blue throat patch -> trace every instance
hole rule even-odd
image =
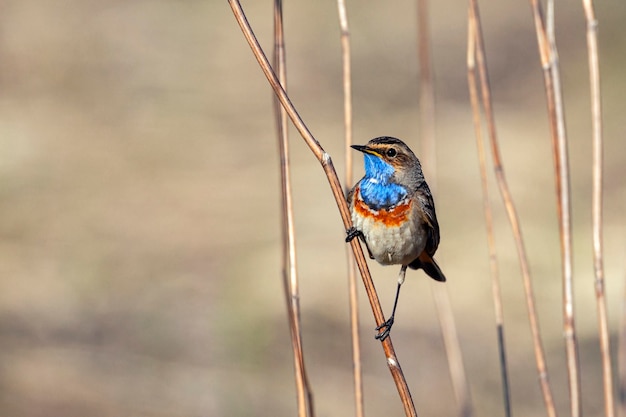
[[[365,177],[361,183],[360,190],[363,200],[371,209],[378,210],[391,207],[407,197],[407,192],[405,188],[398,184],[390,182],[391,177],[395,171],[394,168],[379,157],[372,154],[364,153],[365,171]]]

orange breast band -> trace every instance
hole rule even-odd
[[[395,206],[389,210],[385,209],[375,210],[370,209],[364,201],[359,198],[355,198],[355,211],[361,216],[368,218],[372,218],[377,222],[381,222],[386,226],[395,227],[399,226],[407,220],[410,213],[412,202],[411,200],[407,200],[403,203]]]

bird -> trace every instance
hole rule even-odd
[[[365,145],[351,145],[352,148],[363,153],[364,157],[365,174],[348,193],[346,198],[349,206],[353,225],[347,232],[346,243],[358,237],[364,242],[371,258],[383,265],[401,265],[392,312],[388,320],[376,328],[378,332],[375,338],[384,341],[389,335],[393,325],[401,287],[404,282],[407,268],[424,270],[426,274],[436,281],[445,282],[446,278],[433,257],[439,245],[440,233],[432,194],[424,177],[419,159],[403,141],[393,137],[383,136],[372,139]]]

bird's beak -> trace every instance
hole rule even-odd
[[[368,153],[379,157],[382,156],[377,152],[375,151],[366,145],[351,145],[352,148],[356,150],[364,153]]]

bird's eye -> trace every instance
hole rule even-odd
[[[391,158],[395,157],[397,153],[395,149],[394,148],[390,148],[386,151],[386,155]]]

